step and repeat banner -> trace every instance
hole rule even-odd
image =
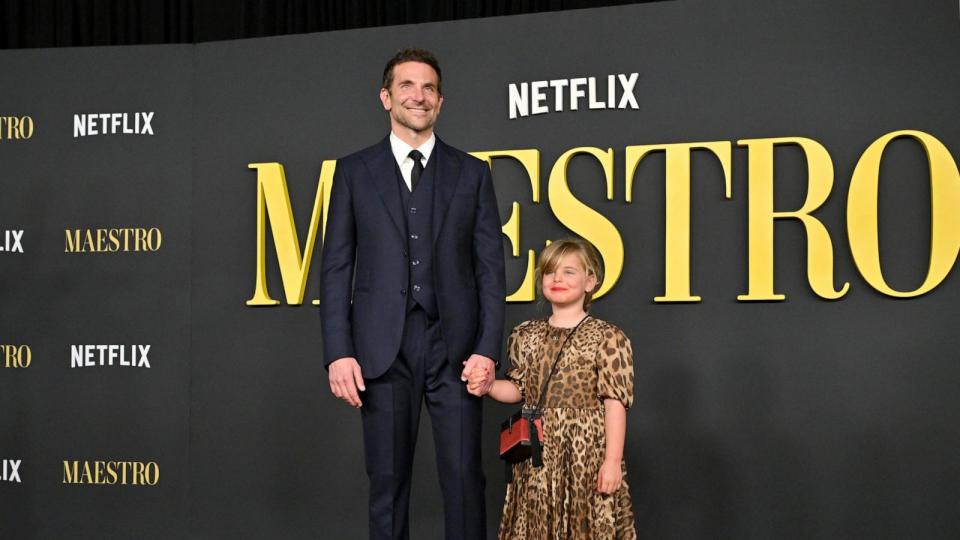
[[[955,269],[960,240],[960,104],[960,16],[955,2],[789,2],[676,0],[633,6],[195,45],[0,51],[0,420],[0,538],[366,538],[367,493],[359,414],[331,396],[322,364],[317,295],[324,211],[337,158],[381,140],[390,127],[377,95],[383,66],[398,48],[411,45],[432,49],[441,61],[445,102],[436,132],[445,141],[489,162],[497,191],[507,269],[507,331],[522,320],[548,316],[548,306],[535,298],[531,261],[547,241],[581,234],[600,250],[608,277],[593,314],[618,324],[634,342],[636,386],[625,451],[639,533],[646,538],[950,538],[960,535],[960,427],[953,418],[960,405],[960,286]],[[442,538],[444,523],[427,419],[420,431],[411,509],[413,538]],[[512,408],[488,402],[484,413],[489,533],[494,538],[504,493],[503,469],[496,457],[497,422]]]

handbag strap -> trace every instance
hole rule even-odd
[[[548,373],[547,377],[542,385],[537,404],[533,409],[535,416],[539,416],[542,407],[544,402],[549,383],[555,371],[557,365],[567,344],[572,338],[576,332],[586,319],[590,317],[589,315],[585,315],[577,324],[567,336],[561,345],[558,351],[555,359]]]
[[[558,363],[566,346],[581,325],[590,316],[586,314],[578,323],[568,335],[558,350],[557,355],[542,386],[538,400],[537,405],[526,415],[528,420],[529,434],[529,439],[531,443],[531,453],[532,463],[534,467],[542,467],[542,442],[538,436],[535,421],[539,418],[549,384]]]

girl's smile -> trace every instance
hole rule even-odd
[[[543,274],[541,286],[545,298],[554,305],[554,309],[570,306],[582,305],[587,292],[591,292],[596,285],[596,277],[586,272],[582,262],[576,253],[570,253],[559,260],[555,268]]]

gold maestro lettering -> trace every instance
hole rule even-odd
[[[894,297],[914,297],[931,291],[948,276],[960,251],[960,178],[956,162],[946,147],[933,136],[919,131],[906,130],[889,133],[875,140],[860,157],[850,183],[847,204],[847,236],[856,267],[868,285],[882,294]],[[829,301],[842,298],[851,288],[848,282],[837,284],[834,268],[833,240],[827,226],[813,215],[833,193],[834,167],[828,151],[818,141],[801,137],[742,139],[736,143],[748,153],[748,230],[747,291],[737,296],[738,301],[784,301],[787,296],[774,290],[774,223],[778,220],[797,220],[805,227],[808,283],[814,294]],[[920,144],[927,153],[931,194],[931,250],[927,276],[921,286],[912,291],[896,291],[886,283],[880,270],[877,197],[880,162],[884,148],[895,138],[909,138]],[[301,248],[282,165],[278,163],[253,163],[248,166],[257,171],[256,280],[249,306],[271,306],[280,304],[268,292],[266,273],[266,228],[270,224],[287,305],[302,304],[318,230],[323,238],[335,161],[323,161],[305,244]],[[695,293],[690,269],[692,152],[705,150],[718,160],[724,176],[724,199],[732,199],[732,144],[728,141],[697,142],[629,146],[625,148],[625,202],[633,201],[634,179],[639,163],[648,155],[661,152],[665,154],[665,278],[663,294],[653,298],[657,303],[698,302],[703,299]],[[570,189],[567,166],[577,155],[594,160],[602,169],[607,200],[614,200],[614,150],[579,146],[562,153],[551,167],[547,189],[549,208],[558,221],[596,246],[603,260],[607,276],[597,296],[607,294],[621,278],[624,262],[624,243],[617,226],[596,209],[577,199]],[[807,162],[806,200],[799,209],[786,211],[774,209],[774,148],[787,145],[799,147]],[[526,265],[522,281],[505,300],[509,302],[527,302],[535,299],[534,269],[536,253],[532,248],[521,254],[520,202],[511,200],[511,212],[501,229],[511,248],[511,255]],[[533,205],[540,202],[540,151],[533,149],[473,152],[492,167],[498,158],[519,161],[528,177]]]
[[[270,306],[280,304],[268,292],[266,282],[266,225],[269,219],[279,264],[287,303],[293,305],[302,304],[309,269],[316,243],[316,236],[322,215],[321,241],[325,235],[330,193],[335,165],[335,160],[326,160],[322,165],[305,246],[301,251],[283,166],[278,163],[251,163],[247,167],[257,170],[257,224],[256,239],[257,253],[256,282],[253,296],[245,303],[250,306]],[[314,300],[313,305],[319,305],[319,300]]]
[[[955,161],[948,150],[940,141],[928,134],[918,131],[904,130],[890,133],[879,138],[868,147],[861,157],[853,173],[849,189],[847,208],[847,227],[852,256],[860,273],[871,287],[886,295],[899,298],[915,297],[929,292],[943,281],[954,266],[960,246],[960,175]],[[930,256],[927,275],[923,283],[914,291],[898,291],[889,286],[882,275],[879,256],[878,211],[877,207],[878,195],[879,169],[883,151],[890,142],[897,138],[911,138],[921,145],[925,151],[928,159],[931,200],[931,227]]]
[[[661,152],[665,154],[666,218],[665,267],[665,293],[654,298],[654,302],[699,302],[702,297],[691,294],[690,278],[690,217],[691,151],[704,150],[711,152],[721,163],[725,179],[725,197],[729,200],[732,196],[731,167],[731,145],[728,141],[688,143],[630,146],[625,149],[625,197],[627,204],[633,201],[633,181],[638,165],[643,158],[652,153]]]
[[[160,467],[155,461],[145,462],[139,461],[63,460],[63,484],[110,485],[154,486],[160,482]]]
[[[0,141],[7,140],[15,140],[30,139],[34,132],[34,122],[31,116],[0,116]]]
[[[822,145],[810,139],[795,137],[782,138],[748,139],[738,141],[738,145],[748,147],[748,176],[749,180],[748,213],[748,236],[749,272],[748,293],[737,297],[741,301],[782,301],[786,295],[774,293],[774,220],[788,218],[797,219],[803,224],[807,237],[808,282],[815,293],[822,298],[832,300],[842,297],[849,289],[849,284],[845,282],[839,291],[834,288],[833,255],[832,242],[827,228],[810,214],[824,204],[830,194],[833,183],[833,164],[828,152]],[[801,208],[795,211],[773,211],[774,193],[774,145],[798,145],[806,156],[808,173],[807,184],[808,188],[806,201]]]
[[[487,162],[488,166],[493,168],[494,160],[499,158],[516,160],[523,166],[530,184],[532,201],[537,205],[540,201],[540,151],[535,149],[519,149],[513,150],[478,152],[473,152],[472,155]],[[536,251],[531,249],[526,252],[526,266],[523,280],[517,289],[506,297],[506,302],[527,302],[535,300],[536,286],[534,281],[536,260]],[[519,202],[511,201],[511,214],[500,230],[510,243],[512,256],[516,258],[520,257],[520,224],[521,206]]]
[[[603,150],[592,147],[579,147],[567,151],[557,159],[551,171],[548,187],[548,199],[553,214],[562,224],[594,245],[602,258],[604,267],[604,280],[594,297],[599,298],[606,294],[618,281],[623,267],[624,251],[622,239],[616,227],[604,216],[575,197],[569,187],[567,168],[571,159],[578,155],[589,155],[599,162],[603,170],[606,183],[606,196],[608,200],[613,200],[614,176],[614,162],[612,149]]]
[[[256,279],[253,296],[245,303],[250,306],[270,306],[280,304],[269,294],[266,277],[266,230],[268,222],[272,233],[287,303],[291,305],[302,305],[310,263],[314,252],[318,227],[321,231],[321,242],[326,230],[326,220],[335,161],[329,160],[323,162],[314,201],[306,242],[301,249],[283,166],[279,163],[251,163],[248,167],[257,171]],[[616,283],[622,270],[624,255],[623,243],[615,226],[601,214],[578,200],[570,190],[567,179],[567,166],[571,158],[578,154],[592,155],[599,161],[605,172],[608,199],[613,199],[613,151],[584,147],[570,150],[556,162],[550,175],[552,188],[548,193],[551,210],[560,221],[597,246],[606,267],[607,278],[596,296],[602,296]],[[527,149],[473,153],[491,164],[495,158],[513,158],[523,165],[530,181],[533,203],[540,203],[539,151]],[[525,259],[526,269],[522,283],[506,300],[510,302],[534,301],[536,291],[533,278],[536,254],[535,250],[528,250]],[[514,258],[519,256],[520,234],[520,204],[514,200],[510,217],[501,229],[511,245]],[[320,300],[313,300],[315,306]]]
[[[65,229],[65,253],[101,253],[157,251],[162,247],[162,231],[158,228],[112,228],[90,229]]]
[[[31,348],[27,345],[20,345],[0,344],[0,353],[2,355],[3,368],[12,368],[17,369],[30,367],[32,360],[32,353]]]

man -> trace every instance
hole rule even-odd
[[[440,66],[429,51],[406,48],[389,60],[384,71],[380,99],[390,118],[391,133],[378,144],[338,160],[333,181],[321,267],[321,316],[324,354],[333,394],[361,410],[367,471],[370,483],[369,518],[371,539],[405,539],[409,537],[408,510],[412,464],[422,401],[426,402],[434,432],[438,473],[443,494],[446,539],[485,538],[484,478],[481,467],[481,391],[471,396],[464,382],[475,367],[493,371],[501,346],[505,290],[499,215],[488,166],[443,142],[432,133],[443,102]],[[480,390],[488,390],[493,381],[492,374]]]

